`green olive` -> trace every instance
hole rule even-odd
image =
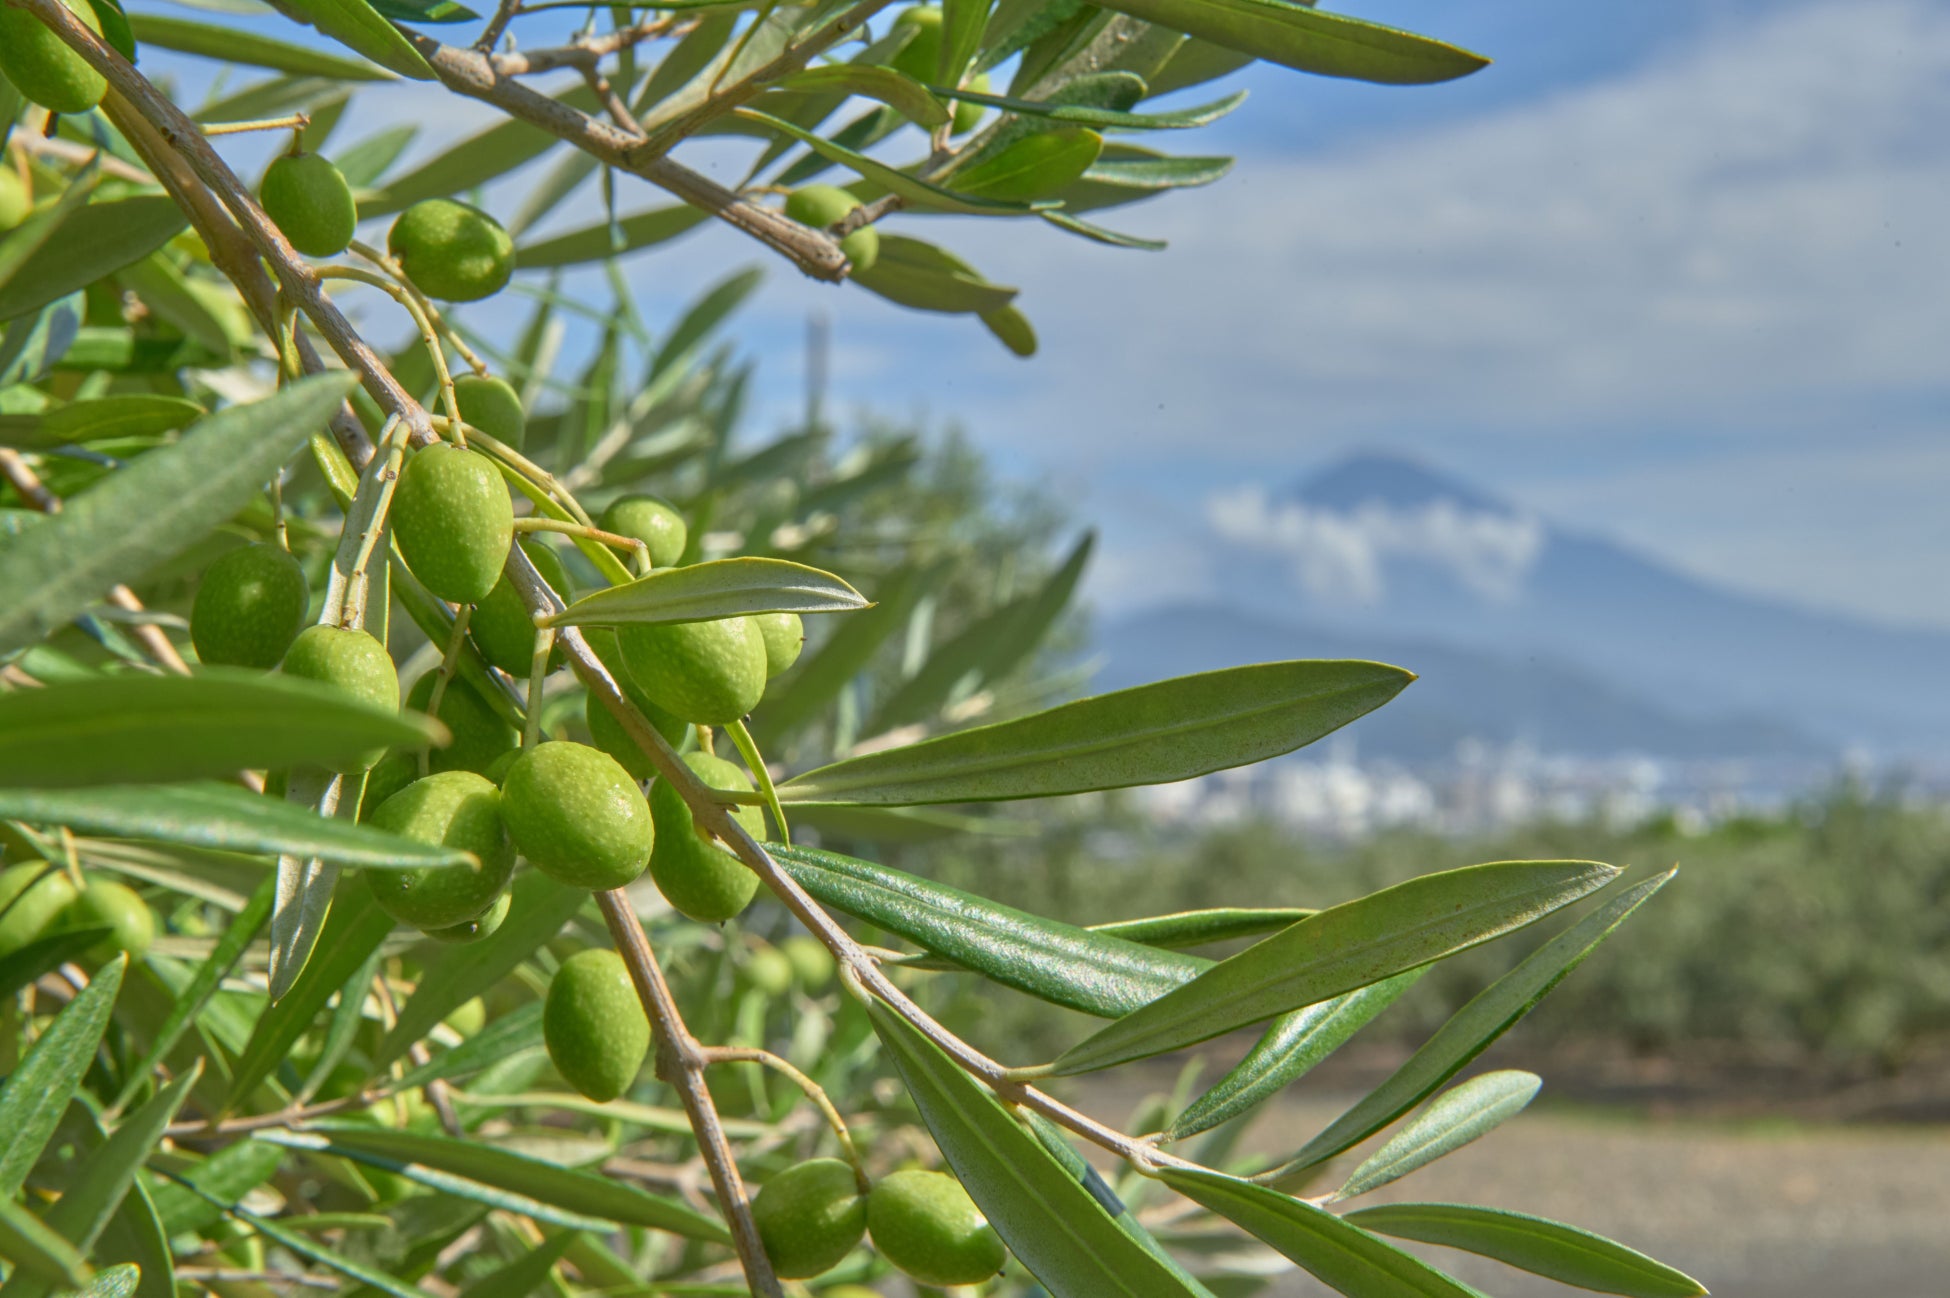
[[[485,1027],[487,1012],[482,997],[476,996],[460,1005],[441,1021],[462,1038],[473,1036]]]
[[[791,988],[795,980],[795,969],[790,959],[778,947],[763,945],[753,950],[745,961],[744,973],[754,987],[773,998],[785,995]]]
[[[155,916],[145,901],[133,889],[114,881],[90,880],[55,922],[56,929],[79,929],[107,927],[111,933],[85,952],[88,959],[102,963],[124,952],[133,960],[140,959],[152,945],[156,930]]]
[[[462,944],[478,941],[489,937],[501,927],[511,910],[512,894],[504,891],[484,913],[474,918],[448,927],[426,930],[426,936],[445,943]]]
[[[503,783],[502,815],[517,846],[533,865],[559,882],[595,891],[624,887],[642,873],[653,846],[653,817],[635,781],[613,758],[586,744],[552,740],[527,751],[512,765]]]
[[[106,91],[106,80],[35,15],[12,5],[0,4],[0,69],[21,95],[55,113],[74,114],[86,112],[100,102]],[[71,13],[98,36],[103,33],[100,22],[87,0],[61,0]]]
[[[381,805],[370,819],[373,826],[416,842],[457,848],[473,853],[479,864],[366,870],[366,879],[382,909],[398,921],[423,930],[444,929],[474,919],[490,909],[504,891],[514,867],[514,851],[498,814],[502,795],[488,780],[472,771],[441,772],[416,781]]]
[[[697,725],[721,725],[744,717],[762,698],[766,680],[766,654],[761,634],[749,618],[735,617],[712,621],[628,625],[618,631],[618,642],[631,679],[652,702],[677,717]]]
[[[818,1158],[797,1164],[767,1181],[752,1201],[752,1217],[775,1272],[784,1279],[801,1279],[819,1275],[835,1266],[862,1241],[868,1211],[852,1166],[838,1159]]]
[[[648,869],[661,894],[681,913],[698,922],[719,923],[738,915],[750,902],[758,889],[758,877],[726,849],[697,830],[689,805],[666,781],[659,779],[650,786],[649,803],[656,826],[655,843]],[[733,764],[701,751],[684,755],[684,762],[711,789],[750,791],[752,785],[745,773]],[[732,817],[755,838],[763,838],[764,820],[757,806],[735,809]]]
[[[824,231],[862,205],[859,199],[846,190],[827,184],[813,184],[796,189],[788,196],[785,209],[787,215],[800,223]],[[874,225],[867,223],[841,237],[840,246],[856,273],[870,269],[877,260],[879,248],[879,233]]]
[[[476,452],[444,443],[415,452],[402,469],[395,491],[391,514],[400,550],[413,574],[434,594],[453,603],[475,604],[485,599],[500,578],[513,540],[513,510],[509,489],[492,461]]]
[[[460,770],[485,773],[495,760],[516,748],[520,738],[513,725],[500,716],[466,680],[457,675],[451,678],[442,692],[437,717],[452,733],[452,742],[444,748],[433,748],[429,755],[429,769],[434,772]],[[407,696],[407,708],[426,713],[439,672],[431,670],[417,680]]]
[[[779,947],[791,963],[802,989],[809,993],[816,993],[824,989],[835,975],[836,963],[830,951],[819,940],[808,935],[800,934],[786,938]]]
[[[625,669],[614,631],[608,628],[590,627],[582,631],[593,652],[610,671],[624,694],[673,748],[682,743],[688,724],[663,710],[645,696]],[[653,762],[592,690],[585,699],[585,719],[594,745],[617,760],[635,779],[644,780],[652,779],[657,772]]]
[[[260,187],[260,201],[265,211],[296,250],[313,257],[331,257],[343,252],[352,240],[358,221],[356,205],[350,186],[336,166],[319,154],[295,153],[281,156],[269,166]]]
[[[10,166],[0,166],[0,232],[13,229],[25,220],[32,208],[30,193],[16,170]]]
[[[43,937],[53,923],[75,900],[77,892],[67,872],[44,861],[27,861],[0,872],[0,959]]]
[[[492,216],[474,207],[444,197],[414,203],[397,218],[389,233],[388,249],[412,284],[430,297],[459,303],[487,298],[505,287],[514,269],[514,249],[508,233]]]
[[[513,449],[520,450],[525,442],[526,418],[521,398],[512,385],[497,376],[468,374],[455,379],[457,402],[463,421]]]
[[[490,592],[476,607],[469,622],[469,633],[488,662],[522,681],[532,672],[537,629],[524,601],[503,573],[499,576]],[[518,544],[550,587],[566,599],[571,597],[567,571],[551,547],[529,539]],[[560,666],[563,655],[558,647],[550,654],[549,670]]]
[[[752,615],[751,620],[758,629],[765,651],[768,677],[777,676],[792,666],[797,660],[803,648],[805,638],[801,618],[791,611]]]
[[[641,540],[647,545],[653,568],[672,567],[680,561],[688,542],[688,527],[682,515],[667,501],[652,495],[638,494],[622,497],[607,507],[599,522],[602,530]]]
[[[309,596],[308,582],[298,560],[277,545],[259,543],[238,548],[219,557],[206,570],[196,592],[190,619],[190,637],[200,660],[206,664],[268,669],[276,666],[304,625]]]
[[[384,646],[368,632],[325,625],[311,625],[302,630],[286,652],[281,669],[285,674],[330,684],[360,702],[390,713],[398,711],[400,699],[396,669]],[[376,764],[385,754],[382,750],[367,753],[340,768],[344,773],[355,774]]]
[[[623,960],[614,951],[599,948],[579,951],[565,959],[550,984],[543,1012],[544,1043],[557,1072],[580,1093],[597,1102],[607,1102],[625,1093],[635,1081],[650,1045],[650,1027]]]
[[[913,34],[894,58],[890,66],[925,84],[933,84],[939,80],[939,63],[943,39],[943,10],[936,6],[916,6],[900,12],[894,24],[895,31],[906,30]]]
[[[987,107],[979,102],[969,101],[956,101],[951,134],[958,135],[966,134],[978,125],[987,112]],[[991,80],[985,72],[977,75],[967,83],[966,88],[977,93],[991,93]]]
[[[886,1261],[920,1283],[945,1287],[978,1283],[998,1273],[1006,1258],[1005,1246],[958,1181],[946,1173],[905,1169],[888,1175],[873,1186],[867,1205],[868,1228],[875,1248]]]

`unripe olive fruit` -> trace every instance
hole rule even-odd
[[[641,875],[652,848],[654,824],[637,782],[612,758],[587,744],[551,740],[527,751],[510,768],[503,784],[502,815],[518,849],[533,865],[559,882],[595,891],[623,887]]]
[[[550,984],[543,1012],[544,1041],[551,1060],[562,1077],[582,1095],[602,1103],[622,1095],[634,1082],[650,1046],[650,1027],[623,960],[614,951],[599,948],[579,951],[565,959]]]
[[[468,374],[455,379],[457,402],[463,421],[517,451],[524,445],[526,421],[521,398],[511,384],[496,376]]]
[[[329,683],[356,700],[386,712],[397,712],[400,700],[397,674],[392,660],[378,640],[367,632],[326,625],[310,625],[300,632],[286,653],[280,670],[287,675]],[[385,754],[381,749],[360,756],[339,769],[352,775],[375,765]]]
[[[514,267],[514,249],[508,233],[492,216],[472,206],[449,199],[435,198],[415,203],[398,216],[389,233],[388,249],[412,284],[430,297],[457,302],[473,301],[490,296],[506,286]]]
[[[804,644],[803,624],[798,614],[789,611],[752,615],[751,620],[759,631],[766,657],[768,677],[780,675],[797,661]]]
[[[106,961],[124,952],[133,960],[140,959],[147,951],[155,938],[156,920],[148,905],[134,890],[120,883],[106,880],[90,880],[56,921],[55,928],[74,930],[99,927],[109,927],[110,933],[85,953],[89,960]]]
[[[419,778],[417,752],[396,749],[390,752],[368,772],[361,802],[360,821],[369,821],[373,812],[389,798]]]
[[[478,917],[496,903],[513,871],[515,855],[499,813],[501,794],[492,783],[474,772],[456,770],[430,775],[414,782],[382,804],[370,819],[373,826],[416,842],[453,847],[472,853],[479,864],[366,870],[366,879],[381,907],[396,920],[423,930],[443,929]]]
[[[469,622],[469,632],[486,661],[520,679],[527,679],[532,669],[537,629],[524,601],[503,573],[486,596],[476,607]],[[566,569],[553,550],[538,541],[522,541],[519,546],[551,588],[568,599],[569,583]],[[562,659],[559,647],[550,654],[550,670],[560,665]]]
[[[462,944],[478,941],[489,937],[501,927],[511,910],[512,894],[504,891],[485,912],[474,918],[448,927],[425,930],[426,936],[445,943]]]
[[[766,681],[766,654],[761,634],[748,617],[735,617],[712,621],[629,625],[619,629],[618,640],[629,674],[645,695],[670,714],[697,725],[721,725],[744,717],[761,699]]]
[[[417,578],[434,594],[453,603],[480,603],[500,578],[513,538],[513,509],[508,487],[491,460],[476,452],[444,443],[417,451],[404,465],[396,487],[391,516],[402,555]]]
[[[429,769],[434,772],[456,770],[485,773],[496,759],[518,747],[519,736],[513,725],[501,717],[466,680],[456,675],[447,681],[436,715],[453,736],[447,747],[430,749]],[[426,713],[438,678],[438,671],[429,671],[417,680],[407,696],[407,708]]]
[[[828,184],[812,184],[794,190],[787,198],[785,213],[799,223],[824,231],[860,206],[860,200],[848,191]],[[848,259],[854,272],[866,271],[876,262],[879,249],[879,235],[875,226],[868,224],[854,229],[841,238],[839,246]]]
[[[639,494],[622,497],[607,507],[599,522],[602,530],[641,540],[647,545],[652,565],[658,568],[673,566],[681,559],[688,541],[688,527],[682,515],[668,502],[653,495]]]
[[[791,963],[802,988],[811,994],[823,989],[832,979],[836,971],[836,963],[830,951],[816,938],[801,934],[786,938],[780,945],[780,949]]]
[[[42,937],[54,922],[75,900],[77,892],[66,872],[43,861],[27,861],[0,872],[0,957],[4,957]]]
[[[464,1039],[475,1034],[486,1026],[486,1007],[481,997],[477,996],[460,1005],[443,1019],[443,1023]]]
[[[797,1164],[767,1181],[751,1202],[752,1217],[774,1271],[783,1279],[801,1279],[819,1275],[836,1265],[861,1242],[867,1222],[866,1198],[861,1195],[853,1167],[839,1159],[819,1158]]]
[[[956,101],[951,134],[958,135],[965,134],[975,128],[987,112],[987,106],[974,101]],[[985,72],[977,75],[967,83],[966,88],[977,93],[990,93],[991,81]]]
[[[753,986],[771,997],[781,996],[789,991],[795,979],[795,969],[788,957],[777,948],[768,945],[759,947],[751,952],[745,964],[745,973]]]
[[[895,21],[895,28],[911,30],[913,35],[893,59],[892,67],[925,84],[934,84],[939,78],[939,65],[943,36],[943,11],[937,6],[915,6],[902,12]]]
[[[998,1273],[1007,1257],[1002,1243],[958,1180],[942,1172],[902,1169],[874,1184],[867,1203],[868,1228],[875,1248],[886,1261],[920,1283],[944,1287],[977,1283]]]
[[[92,108],[104,97],[106,80],[37,17],[23,9],[0,4],[0,70],[24,97],[56,113],[79,114]],[[61,0],[75,17],[98,36],[102,33],[100,22],[87,0]]]
[[[16,171],[10,166],[0,166],[0,233],[20,225],[31,210],[32,204],[29,192]]]
[[[313,257],[331,257],[343,252],[352,240],[358,222],[356,204],[349,185],[336,166],[318,153],[297,153],[278,157],[267,170],[260,188],[260,201],[265,211],[296,250]]]
[[[625,668],[614,631],[609,628],[588,627],[583,629],[585,639],[594,653],[609,671],[627,697],[672,747],[682,743],[688,724],[660,708],[646,697]],[[649,780],[657,774],[656,767],[595,692],[590,690],[585,699],[585,718],[594,746],[608,754],[637,780]]]
[[[689,805],[668,782],[660,779],[651,785],[648,802],[656,825],[655,845],[649,860],[649,871],[660,892],[680,913],[701,923],[720,923],[737,915],[749,904],[757,890],[759,878],[724,847],[697,830]],[[683,761],[711,789],[750,791],[752,784],[743,771],[729,762],[701,751],[685,754]],[[758,807],[740,807],[733,811],[733,818],[755,838],[763,838],[764,818]]]
[[[310,592],[303,569],[293,556],[274,544],[253,544],[225,553],[208,567],[197,590],[190,617],[190,636],[202,663],[266,669],[276,666],[303,626]]]

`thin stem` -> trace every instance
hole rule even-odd
[[[442,403],[447,412],[455,444],[465,448],[464,426],[459,411],[455,387],[439,335],[421,300],[400,281],[387,275],[351,266],[335,265],[321,268],[318,273],[323,279],[345,279],[374,287],[394,298],[414,319],[437,375]]]
[[[286,129],[301,131],[310,125],[310,117],[303,112],[279,118],[203,124],[200,131],[207,137],[214,137],[255,132]]]
[[[554,650],[555,630],[551,627],[539,627],[537,631],[528,684],[523,741],[522,745],[525,750],[535,748],[540,741],[541,731],[541,716],[544,682],[549,670],[549,661]]]
[[[426,711],[428,715],[437,717],[448,685],[452,678],[465,643],[469,623],[474,606],[469,603],[457,607],[452,629],[431,689]],[[429,773],[431,746],[421,747],[418,757],[419,774],[423,777]]]
[[[397,260],[378,248],[356,239],[347,244],[349,249],[377,266],[415,300],[439,333],[475,373],[484,376],[490,372],[487,364],[446,320],[442,312],[406,275]]]
[[[791,842],[789,828],[769,768],[743,720],[735,718],[724,727],[753,776],[765,806],[770,813],[778,831],[780,841],[789,846]]]
[[[623,891],[613,890],[595,894],[617,950],[625,962],[646,1013],[655,1029],[658,1076],[677,1090],[698,1141],[751,1289],[763,1298],[784,1298],[752,1219],[746,1190],[705,1080],[706,1054],[687,1029],[645,934]]]
[[[628,553],[637,559],[648,555],[648,546],[641,539],[604,531],[596,527],[544,517],[530,516],[515,520],[514,527],[517,533],[551,532],[584,538]]]
[[[717,1046],[704,1048],[705,1063],[710,1064],[734,1062],[755,1063],[774,1070],[792,1082],[818,1107],[841,1147],[845,1158],[854,1168],[857,1182],[863,1195],[870,1189],[870,1183],[864,1165],[843,1118],[825,1090],[786,1060],[766,1050],[750,1047]]]

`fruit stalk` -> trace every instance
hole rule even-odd
[[[750,1215],[749,1197],[703,1075],[711,1056],[689,1033],[637,916],[622,889],[595,893],[616,950],[622,957],[654,1028],[657,1076],[677,1090],[699,1144],[753,1292],[769,1298],[783,1298],[783,1293]]]

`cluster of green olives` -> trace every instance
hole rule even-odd
[[[752,1216],[769,1259],[781,1279],[807,1279],[832,1269],[868,1236],[881,1257],[924,1286],[954,1286],[978,1283],[1000,1272],[1006,1257],[1004,1245],[960,1183],[947,1173],[917,1169],[898,1170],[875,1181],[864,1194],[854,1167],[838,1159],[816,1158],[797,1164],[766,1182],[752,1201]]]
[[[97,964],[124,952],[134,960],[147,952],[156,934],[155,916],[139,894],[125,885],[111,880],[90,878],[78,889],[66,871],[32,859],[0,871],[0,960],[39,939],[66,932],[102,928],[109,930],[83,953],[86,959]]]

